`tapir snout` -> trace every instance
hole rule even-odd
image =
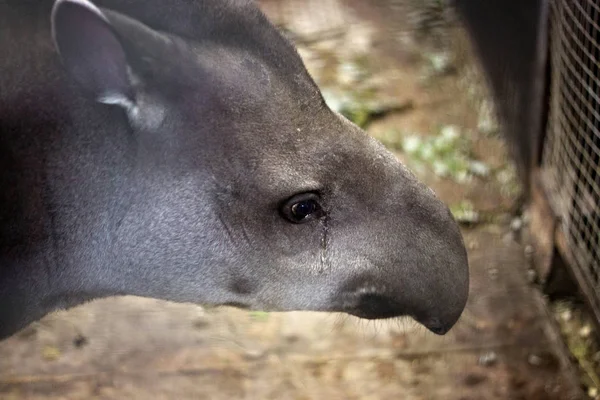
[[[370,138],[363,138],[364,142],[361,148],[371,162],[367,164],[356,161],[348,174],[355,179],[363,175],[364,186],[353,185],[348,190],[354,198],[360,198],[361,208],[369,211],[353,217],[354,229],[347,227],[341,231],[356,236],[342,239],[351,244],[347,251],[353,259],[350,276],[341,285],[338,292],[334,295],[333,302],[340,310],[362,318],[373,319],[390,318],[406,315],[410,316],[435,333],[444,334],[457,322],[466,304],[469,291],[469,275],[467,254],[460,230],[448,207],[427,187],[417,180],[412,173],[399,163],[392,154]],[[368,183],[369,175],[374,178]]]
[[[427,189],[412,180],[415,187],[413,191],[408,190],[410,200],[388,205],[389,209],[395,211],[396,217],[372,222],[372,231],[380,233],[376,236],[383,254],[362,255],[366,259],[371,259],[369,270],[359,273],[346,281],[335,296],[335,302],[342,311],[365,319],[381,319],[409,315],[436,334],[444,334],[452,328],[463,312],[469,294],[469,277],[467,256],[460,231],[448,208]],[[407,182],[396,188],[396,195],[390,194],[390,199],[401,199],[407,194]]]

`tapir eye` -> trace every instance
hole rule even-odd
[[[323,214],[323,210],[320,205],[319,200],[319,196],[314,193],[303,193],[292,197],[285,202],[281,209],[281,212],[285,218],[294,223],[303,223],[321,217]]]

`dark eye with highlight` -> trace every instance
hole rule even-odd
[[[321,217],[324,213],[319,201],[320,199],[318,195],[314,193],[305,193],[293,196],[284,203],[280,210],[283,216],[291,222],[296,223],[304,223]]]

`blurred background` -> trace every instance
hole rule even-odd
[[[594,312],[564,267],[550,280],[535,268],[537,238],[527,232],[541,230],[539,214],[523,206],[532,186],[519,173],[496,116],[498,98],[494,101],[472,45],[458,19],[443,0],[260,0],[260,5],[269,17],[297,45],[307,67],[330,105],[384,143],[448,204],[461,224],[469,253],[472,280],[469,304],[457,326],[445,337],[434,336],[411,321],[369,322],[346,316],[311,313],[259,313],[226,308],[211,309],[130,297],[106,299],[50,315],[0,344],[0,399],[405,399],[490,400],[497,399],[558,400],[598,398],[600,353],[597,344]]]

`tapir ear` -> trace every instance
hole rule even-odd
[[[65,67],[72,77],[88,92],[98,101],[107,104],[118,104],[130,110],[134,105],[135,100],[125,51],[114,29],[101,11],[87,0],[57,0],[53,8],[51,18],[53,39]]]

